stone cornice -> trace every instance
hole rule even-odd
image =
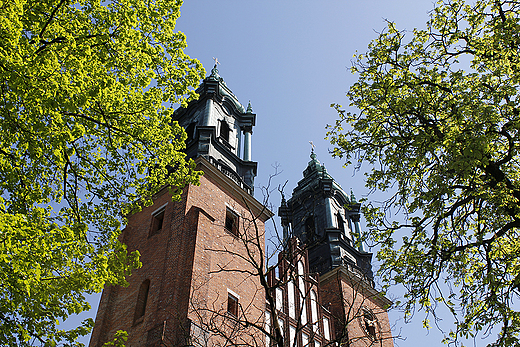
[[[339,277],[345,280],[349,283],[353,283],[358,286],[359,290],[368,298],[374,301],[379,304],[386,309],[387,308],[393,305],[393,302],[387,298],[380,292],[373,288],[367,281],[363,279],[362,275],[350,270],[342,265],[325,274],[320,276],[320,282],[322,285]]]
[[[274,214],[269,209],[240,187],[231,179],[219,170],[207,160],[204,157],[200,156],[195,159],[195,163],[197,164],[197,169],[203,171],[205,176],[215,180],[216,183],[233,196],[237,197],[249,207],[256,217],[260,218],[264,222],[271,218]]]

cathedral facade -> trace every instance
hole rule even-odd
[[[99,347],[111,340],[118,329],[128,332],[127,346],[286,346],[318,347],[335,345],[356,346],[393,346],[386,308],[392,304],[374,288],[370,254],[364,251],[359,240],[359,205],[352,196],[347,195],[318,161],[314,153],[290,199],[284,200],[278,212],[283,229],[276,261],[265,259],[265,223],[274,214],[253,197],[257,163],[251,160],[251,137],[256,118],[250,106],[244,107],[224,82],[215,66],[198,90],[200,98],[175,112],[173,118],[187,131],[186,153],[204,173],[198,186],[184,186],[181,201],[172,201],[168,186],[155,196],[154,204],[131,216],[121,236],[129,251],[139,250],[143,267],[134,271],[128,279],[129,287],[108,286],[103,291],[90,343],[90,347]]]

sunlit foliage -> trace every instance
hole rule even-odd
[[[100,291],[105,284],[125,284],[125,276],[139,265],[138,253],[129,254],[117,238],[125,215],[150,202],[153,195],[164,185],[171,185],[174,198],[179,198],[179,189],[188,183],[198,183],[199,173],[195,171],[193,162],[186,160],[182,151],[186,135],[179,125],[171,120],[171,110],[166,106],[196,97],[194,90],[205,73],[200,63],[184,54],[185,36],[174,31],[182,1],[138,0],[97,1],[93,0],[0,0],[0,327],[0,345],[53,345],[74,342],[77,337],[88,333],[93,323],[90,319],[72,331],[61,331],[57,321],[90,308],[83,295]]]
[[[461,337],[470,338],[478,332],[485,336],[495,327],[497,347],[517,345],[520,326],[520,314],[512,303],[519,300],[520,274],[520,159],[518,151],[520,144],[520,4],[516,1],[491,0],[472,2],[449,0],[439,2],[431,14],[426,30],[415,30],[411,33],[399,31],[393,22],[371,43],[366,54],[358,55],[352,69],[360,77],[347,93],[352,105],[360,111],[355,114],[347,112],[339,105],[332,105],[339,111],[339,121],[329,128],[329,138],[334,146],[334,155],[345,158],[348,163],[369,163],[366,183],[369,188],[390,192],[391,198],[381,205],[368,204],[365,209],[369,230],[365,237],[381,245],[377,257],[382,263],[380,273],[388,284],[399,283],[406,287],[405,306],[408,316],[421,307],[434,316],[438,304],[444,304],[452,314],[456,325],[444,341],[456,343]],[[402,212],[406,218],[391,221],[396,212]]]

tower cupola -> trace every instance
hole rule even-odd
[[[189,158],[194,158],[202,156],[224,173],[243,189],[252,195],[254,187],[254,179],[256,175],[257,163],[251,160],[251,137],[256,118],[250,102],[246,110],[234,94],[228,87],[219,73],[216,60],[215,65],[211,71],[210,75],[204,79],[196,91],[199,95],[199,99],[190,102],[186,108],[179,108],[174,112],[173,120],[178,121],[181,126],[185,128],[188,136],[186,143],[186,153]]]
[[[310,157],[311,159],[303,172],[303,177],[298,183],[290,199],[284,200],[279,210],[279,214],[284,232],[284,237],[296,237],[307,246],[311,271],[323,274],[341,265],[349,267],[353,271],[361,274],[372,282],[373,276],[371,265],[372,254],[364,251],[360,239],[360,204],[356,200],[353,194],[349,197],[335,180],[328,173],[324,165],[317,160],[316,154],[312,151]]]

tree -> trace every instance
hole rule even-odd
[[[123,0],[102,2],[93,0],[0,1],[0,113],[0,193],[0,345],[39,345],[52,346],[58,343],[74,343],[77,337],[88,333],[93,324],[91,319],[71,331],[60,331],[57,321],[90,308],[83,294],[101,291],[105,284],[124,284],[126,275],[139,264],[137,253],[128,255],[124,246],[118,240],[121,223],[129,212],[151,202],[151,197],[164,185],[171,185],[174,198],[179,197],[179,189],[188,183],[197,183],[200,174],[182,152],[186,135],[179,125],[171,121],[169,103],[183,103],[196,96],[194,89],[205,74],[201,64],[183,53],[186,44],[184,34],[173,31],[182,1],[157,1]]]
[[[370,231],[366,237],[379,244],[378,258],[382,263],[380,272],[388,284],[397,283],[406,287],[405,302],[406,313],[409,317],[418,307],[433,315],[437,304],[446,305],[453,315],[455,326],[444,341],[457,343],[458,339],[473,337],[478,331],[489,335],[494,327],[500,327],[495,346],[511,346],[519,343],[520,313],[513,303],[520,294],[520,263],[518,257],[520,246],[520,178],[518,149],[520,144],[520,105],[518,96],[520,72],[520,4],[516,1],[482,0],[470,5],[461,0],[440,1],[431,13],[426,30],[415,29],[410,38],[393,23],[370,44],[366,54],[358,56],[351,69],[360,76],[347,95],[358,114],[349,113],[339,105],[332,105],[339,111],[339,120],[329,128],[328,137],[334,146],[333,155],[344,158],[348,162],[369,163],[366,182],[367,188],[389,192],[391,197],[382,205],[366,205],[365,213]],[[404,220],[390,220],[390,212],[403,211]]]

